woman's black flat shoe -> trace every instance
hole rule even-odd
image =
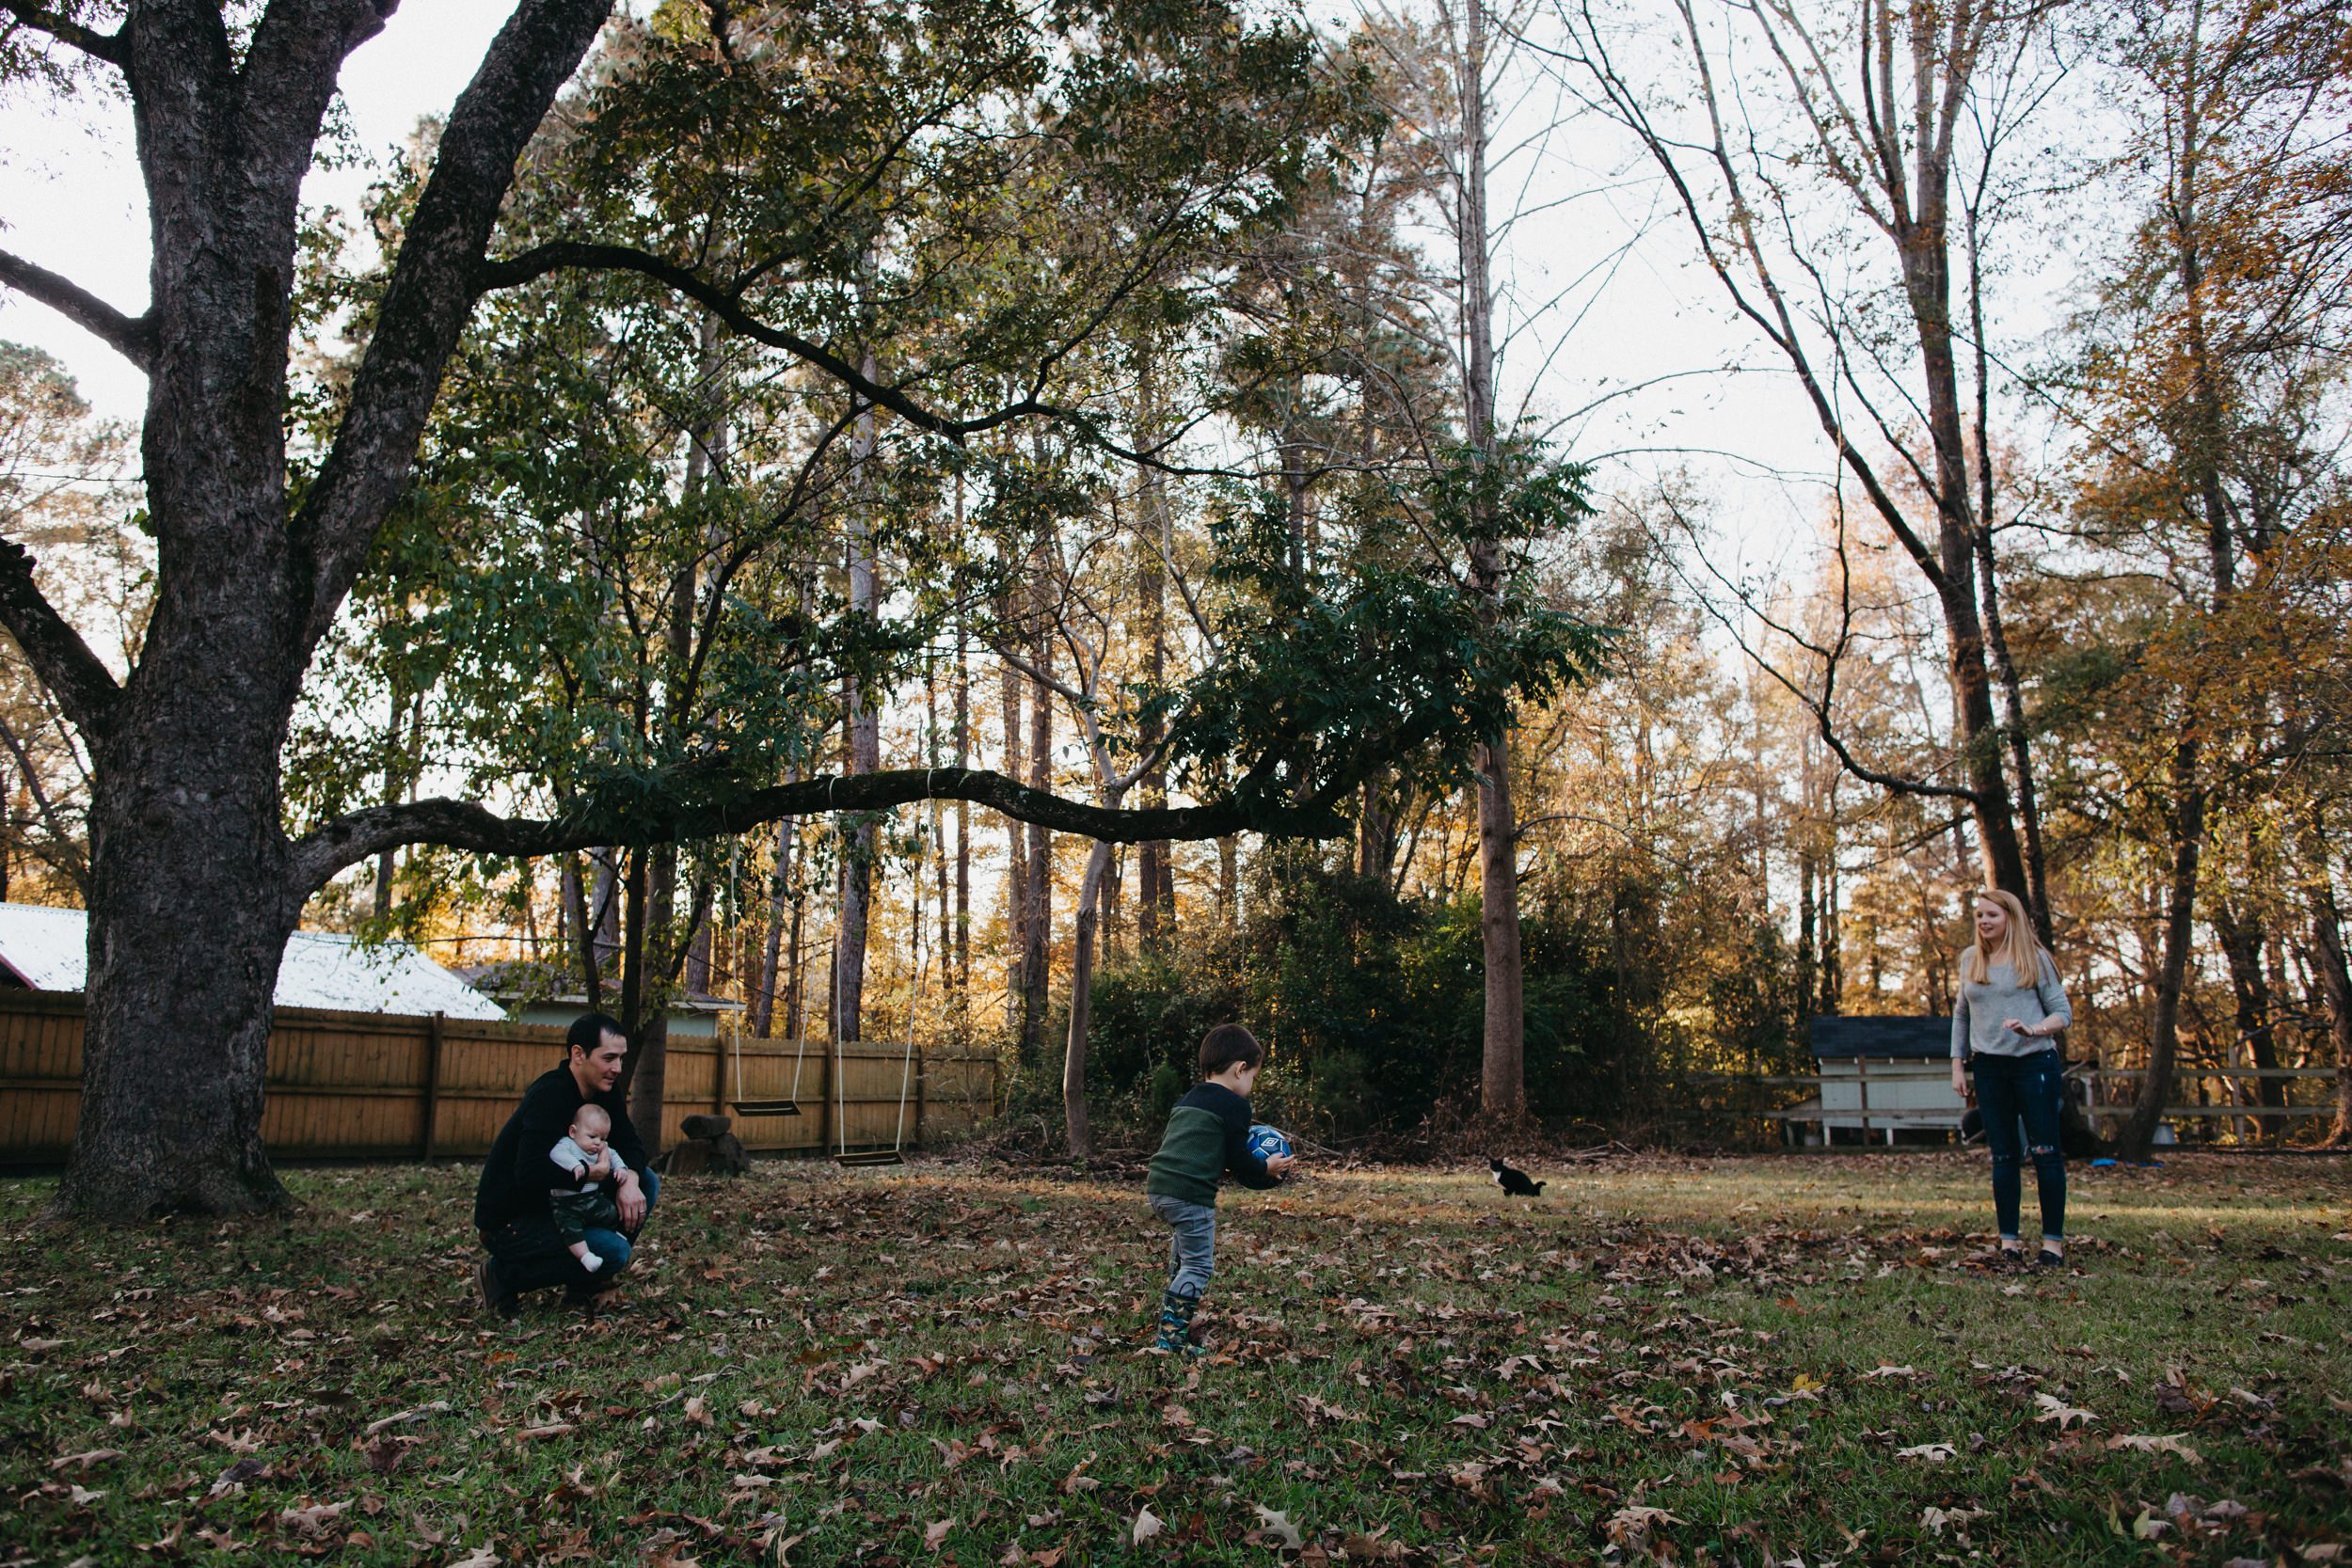
[[[2063,1265],[2065,1260],[2062,1254],[2044,1248],[2037,1255],[2036,1263],[2038,1267],[2058,1267]]]
[[[2000,1247],[1996,1249],[1997,1259],[2004,1266],[2019,1266],[2025,1262],[2025,1255],[2021,1247]]]

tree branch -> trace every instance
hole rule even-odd
[[[823,372],[865,402],[891,412],[921,431],[958,442],[1027,418],[1046,419],[1076,429],[1089,445],[1118,458],[1178,476],[1223,475],[1227,470],[1171,464],[1152,451],[1133,450],[1109,436],[1096,418],[1078,408],[1048,402],[1035,395],[1052,363],[1070,353],[1075,340],[1049,355],[1029,394],[969,420],[952,418],[922,404],[900,386],[884,385],[863,373],[852,361],[804,337],[763,321],[743,307],[739,289],[712,282],[691,269],[632,246],[582,241],[561,241],[537,245],[512,258],[481,262],[473,277],[477,293],[519,286],[563,270],[631,272],[701,305],[739,336],[787,353]]]
[[[412,462],[446,366],[479,293],[474,281],[522,150],[603,24],[612,0],[522,0],[501,29],[453,111],[429,179],[406,231],[336,440],[293,525],[292,569],[310,578],[294,586],[308,603],[303,646],[310,648],[331,625]]]
[[[1325,799],[1292,804],[1229,798],[1204,806],[1116,810],[1070,801],[993,771],[946,768],[820,777],[719,798],[698,799],[687,793],[612,803],[589,802],[552,819],[505,818],[474,802],[440,798],[358,810],[315,830],[294,846],[297,885],[315,890],[342,869],[391,848],[419,842],[520,859],[593,847],[634,847],[688,839],[728,836],[784,817],[882,810],[930,799],[960,799],[993,808],[1014,819],[1108,842],[1211,839],[1245,831],[1305,837],[1334,837],[1347,828]]]
[[[143,371],[149,370],[153,349],[153,331],[151,316],[130,317],[59,274],[8,252],[0,250],[0,281],[48,306],[103,340]]]
[[[87,856],[66,829],[58,808],[42,784],[40,774],[27,748],[4,720],[0,718],[0,740],[15,759],[28,793],[52,841],[52,853],[43,857],[71,879],[87,903],[88,888],[88,867]]]
[[[129,46],[120,34],[103,34],[24,0],[0,0],[0,9],[16,18],[21,24],[84,53],[128,71],[130,57]]]
[[[0,540],[0,621],[21,647],[36,674],[56,698],[69,720],[87,736],[103,735],[120,690],[112,674],[42,594],[36,580],[32,552],[13,540]]]

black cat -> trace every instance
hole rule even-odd
[[[1496,1183],[1506,1196],[1528,1197],[1539,1196],[1546,1182],[1533,1180],[1523,1172],[1508,1165],[1501,1158],[1490,1158],[1490,1166]]]

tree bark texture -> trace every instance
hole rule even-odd
[[[2197,876],[2201,854],[2206,801],[2200,781],[2200,747],[2193,736],[2184,736],[2176,745],[2171,771],[2178,795],[2171,817],[2172,858],[2166,900],[2158,969],[2153,977],[2150,1054],[2137,1102],[2118,1138],[2121,1157],[2136,1162],[2146,1161],[2172,1087],[2177,1053],[2182,995],[2193,939]]]
[[[1029,904],[1025,826],[1021,820],[1009,815],[1006,823],[1008,833],[1008,872],[1005,885],[1006,919],[1012,955],[1009,968],[1006,999],[1006,1027],[1017,1039],[1021,1032],[1022,1000],[1027,990],[1023,976],[1027,946],[1025,934]],[[1023,716],[1020,675],[1010,658],[999,658],[999,692],[1004,777],[1016,780],[1023,777]],[[1008,626],[1012,619],[1010,593],[998,596],[995,620],[1000,627]]]
[[[453,115],[389,284],[341,431],[298,510],[289,506],[283,424],[300,191],[344,57],[382,27],[389,8],[363,0],[271,6],[240,54],[218,7],[134,0],[120,32],[97,42],[129,86],[153,245],[149,312],[133,321],[39,268],[9,264],[5,277],[97,331],[151,376],[141,453],[159,564],[155,605],[135,670],[120,687],[32,585],[30,555],[12,544],[0,556],[0,615],[93,752],[86,1066],[77,1136],[57,1200],[64,1211],[130,1221],[174,1210],[232,1213],[283,1203],[259,1138],[277,970],[310,886],[282,829],[278,759],[305,670],[405,475],[442,370],[471,307],[471,279],[522,147],[600,26],[610,0],[526,0],[507,22]]]
[[[1158,691],[1166,678],[1168,651],[1166,555],[1172,543],[1172,510],[1167,498],[1165,474],[1146,464],[1138,473],[1137,611],[1142,623],[1143,678],[1148,690]],[[1139,950],[1158,957],[1173,951],[1176,911],[1171,847],[1165,839],[1142,843],[1137,853],[1136,927]],[[1148,446],[1159,440],[1159,413],[1153,355],[1147,349],[1140,356],[1137,397],[1139,443]],[[1153,767],[1139,781],[1144,804],[1157,807],[1166,804],[1168,778],[1165,767]],[[1156,715],[1146,718],[1138,728],[1137,745],[1148,755],[1161,743],[1165,725]]]
[[[1029,825],[1025,857],[1026,879],[1022,927],[1022,986],[1019,1043],[1024,1061],[1034,1063],[1041,1057],[1043,1030],[1050,999],[1052,910],[1052,856],[1050,828],[1034,822]],[[1028,752],[1031,788],[1041,792],[1050,788],[1053,738],[1053,692],[1041,681],[1031,682],[1031,726]],[[1041,630],[1032,653],[1036,669],[1051,673],[1051,639]]]
[[[1069,1154],[1077,1161],[1091,1155],[1091,1140],[1085,1089],[1090,1030],[1090,1006],[1100,895],[1111,854],[1111,845],[1098,840],[1091,848],[1083,878],[1074,925],[1072,990],[1062,1084]]]
[[[2316,874],[2309,894],[2313,956],[2336,1060],[2335,1113],[2326,1140],[2333,1148],[2352,1144],[2352,965],[2348,965],[2340,908],[2333,890],[2329,860],[2323,858],[2315,863]]]
[[[1489,1117],[1513,1121],[1525,1113],[1523,974],[1517,870],[1518,848],[1507,733],[1497,733],[1478,747],[1478,819],[1482,946],[1485,974],[1481,1107]],[[1489,91],[1486,0],[1466,0],[1454,67],[1461,125],[1454,228],[1460,270],[1460,314],[1464,409],[1470,445],[1482,464],[1497,462],[1500,433],[1496,424],[1494,319],[1487,180]],[[1479,518],[1470,563],[1471,585],[1488,623],[1499,613],[1505,571],[1498,538],[1500,519]]]
[[[2264,932],[2258,919],[2225,899],[2215,902],[2210,920],[2230,969],[2233,1000],[2233,1023],[2244,1058],[2259,1070],[2276,1069],[2280,1066],[2275,1040],[2274,1002],[2263,965]],[[2253,1100],[2266,1110],[2286,1104],[2285,1085],[2280,1079],[2256,1079]],[[2273,1141],[2285,1132],[2285,1118],[2273,1116],[2260,1119],[2261,1136]],[[2240,1059],[2239,1053],[2232,1053],[2232,1066]]]
[[[751,1007],[750,1027],[753,1037],[771,1038],[788,914],[792,874],[792,858],[797,840],[796,824],[788,817],[778,822],[774,841],[774,864],[771,877],[760,974]]]

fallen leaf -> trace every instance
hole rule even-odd
[[[1972,1507],[1948,1510],[1931,1506],[1923,1510],[1921,1523],[1940,1538],[1948,1525],[1964,1528],[1967,1520],[1988,1516],[1988,1511]]]
[[[2105,1444],[2109,1450],[2130,1449],[2144,1452],[2175,1454],[2192,1465],[2202,1465],[2201,1455],[2185,1440],[2183,1434],[2132,1434],[2111,1435]]]
[[[1131,1544],[1139,1545],[1158,1536],[1165,1527],[1163,1523],[1146,1504],[1139,1512],[1131,1528]]]
[[[1909,1365],[1882,1365],[1862,1375],[1864,1380],[1905,1380],[1919,1376],[1914,1367]]]
[[[1606,1523],[1605,1529],[1611,1539],[1622,1544],[1637,1544],[1645,1541],[1653,1527],[1684,1522],[1664,1509],[1634,1503],[1619,1510]]]
[[[1897,1449],[1896,1457],[1899,1459],[1916,1459],[1931,1464],[1945,1464],[1956,1456],[1956,1447],[1947,1443],[1928,1443]]]
[[[497,1554],[486,1546],[477,1548],[463,1559],[453,1560],[445,1568],[502,1568],[501,1560]]]
[[[957,1522],[951,1517],[934,1522],[926,1527],[923,1539],[925,1549],[934,1552],[940,1550]]]
[[[451,1408],[448,1401],[436,1401],[421,1406],[373,1421],[364,1429],[363,1435],[372,1437],[389,1427],[419,1420],[432,1415],[448,1413]]]
[[[2045,1393],[2036,1393],[2036,1402],[2042,1408],[2042,1413],[2035,1418],[2037,1422],[2056,1421],[2062,1432],[2076,1424],[2086,1424],[2098,1418],[2094,1413],[2087,1409],[2070,1406],[2058,1397]]]
[[[2132,1533],[2135,1539],[2146,1541],[2155,1540],[2171,1528],[2169,1522],[2155,1517],[2152,1510],[2143,1508],[2133,1523]]]
[[[109,1449],[100,1449],[64,1455],[50,1462],[49,1468],[54,1472],[72,1466],[85,1473],[94,1465],[125,1456],[123,1450]]]
[[[282,1511],[277,1517],[277,1527],[282,1530],[291,1530],[307,1538],[315,1539],[326,1534],[339,1524],[341,1516],[350,1505],[348,1500],[342,1502],[314,1505],[299,1509]]]
[[[1298,1550],[1305,1544],[1300,1531],[1285,1513],[1252,1504],[1263,1529],[1278,1539],[1283,1550]]]

